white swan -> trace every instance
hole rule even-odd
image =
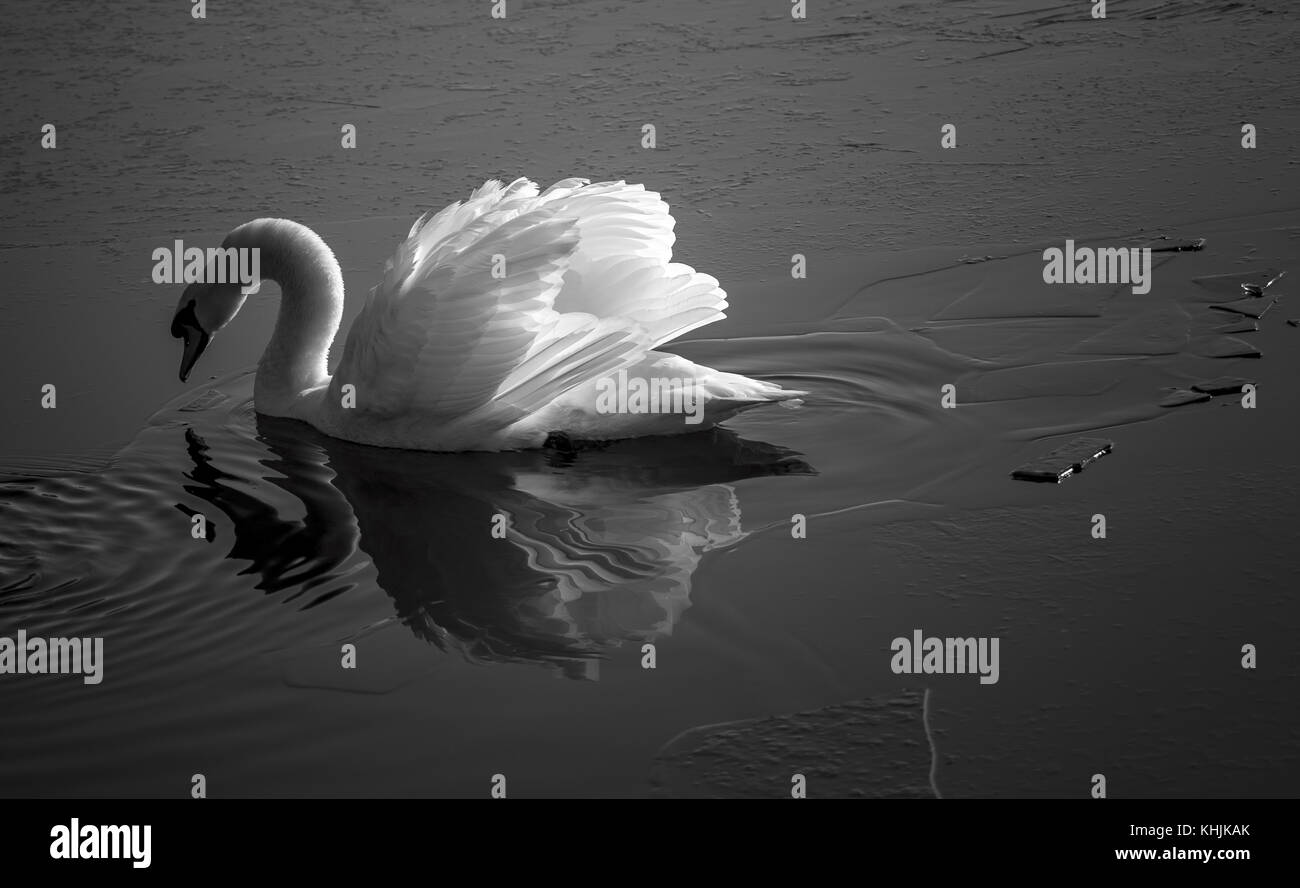
[[[298,222],[260,218],[232,230],[223,248],[259,248],[261,277],[278,283],[283,294],[274,332],[257,368],[253,405],[262,414],[300,419],[329,435],[359,443],[422,450],[508,450],[541,447],[554,432],[575,440],[602,440],[699,431],[753,406],[796,399],[804,393],[698,365],[652,348],[724,316],[725,294],[714,278],[670,261],[674,221],[661,197],[639,185],[566,179],[543,191],[523,177],[506,186],[492,179],[466,200],[418,218],[351,327],[334,377],[327,373],[328,352],[340,323],[345,298],[341,270],[322,238]],[[185,343],[179,377],[184,381],[213,335],[233,319],[245,299],[238,283],[192,283],[184,290],[171,328]],[[650,403],[618,396],[639,386],[657,386],[660,397]],[[688,409],[703,421],[686,422]]]

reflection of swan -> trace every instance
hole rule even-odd
[[[421,450],[501,450],[540,447],[553,432],[571,439],[603,440],[698,431],[756,405],[792,400],[802,394],[738,375],[723,373],[651,349],[724,316],[725,295],[714,278],[670,261],[674,221],[658,194],[620,182],[592,185],[581,179],[565,179],[539,194],[536,184],[521,178],[505,187],[491,180],[464,201],[417,220],[349,331],[337,373],[327,375],[327,354],[340,322],[344,300],[341,272],[332,252],[314,232],[290,220],[259,219],[234,229],[222,243],[225,250],[257,250],[259,274],[281,285],[282,299],[275,330],[258,367],[254,399],[259,414],[302,419],[331,436],[355,442]],[[214,258],[206,283],[192,283],[182,294],[171,332],[185,343],[180,375],[184,381],[213,334],[232,320],[246,298],[239,280],[216,284],[219,261]]]
[[[371,559],[378,583],[393,600],[398,619],[424,640],[484,660],[553,662],[575,675],[590,674],[589,660],[619,643],[649,641],[668,633],[689,604],[691,576],[704,552],[732,544],[745,537],[733,481],[773,474],[809,474],[813,470],[788,450],[742,439],[721,428],[697,435],[632,440],[565,452],[546,450],[497,454],[436,454],[405,450],[381,451],[324,436],[298,422],[257,416],[260,473],[220,467],[248,462],[229,459],[227,443],[210,448],[197,428],[222,433],[197,415],[186,430],[190,465],[186,492],[216,507],[234,524],[228,557],[249,562],[243,572],[259,576],[259,589],[320,588],[357,548]],[[289,493],[305,513],[295,518],[272,506],[273,495],[249,489],[251,482]],[[216,524],[217,539],[231,540],[214,509],[202,509]],[[496,515],[506,516],[505,538],[493,537]]]

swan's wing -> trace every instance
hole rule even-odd
[[[539,203],[577,220],[579,243],[570,260],[555,306],[561,312],[584,312],[603,318],[625,317],[648,330],[652,347],[676,338],[694,328],[725,318],[726,294],[714,277],[696,272],[687,265],[671,262],[675,220],[659,194],[622,182],[588,184],[584,179],[570,179],[557,183],[539,196]]]
[[[599,318],[590,314],[570,312],[561,314],[554,311],[545,328],[540,331],[524,358],[500,384],[492,406],[505,420],[514,421],[547,405],[566,392],[585,382],[634,363],[645,355],[651,347],[649,334],[645,329],[622,318]]]
[[[578,222],[561,207],[539,201],[535,184],[522,179],[503,188],[499,182],[488,182],[465,202],[419,218],[387,267],[383,282],[373,290],[351,328],[334,382],[356,384],[357,410],[377,415],[461,418],[485,409],[501,423],[513,421],[552,400],[571,386],[633,360],[649,347],[649,333],[632,319],[583,313],[559,314],[553,305],[580,239]]]

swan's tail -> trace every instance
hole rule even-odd
[[[765,405],[776,404],[790,408],[802,406],[803,400],[809,393],[805,391],[786,389],[776,384],[754,379],[737,374],[717,372],[701,380],[707,397],[704,403],[705,423],[709,426],[716,425],[742,412]]]

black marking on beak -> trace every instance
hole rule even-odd
[[[179,377],[182,382],[186,381],[195,364],[211,340],[210,334],[203,330],[197,319],[195,312],[195,302],[192,298],[174,317],[171,328],[173,337],[183,339],[184,347],[179,373]]]

